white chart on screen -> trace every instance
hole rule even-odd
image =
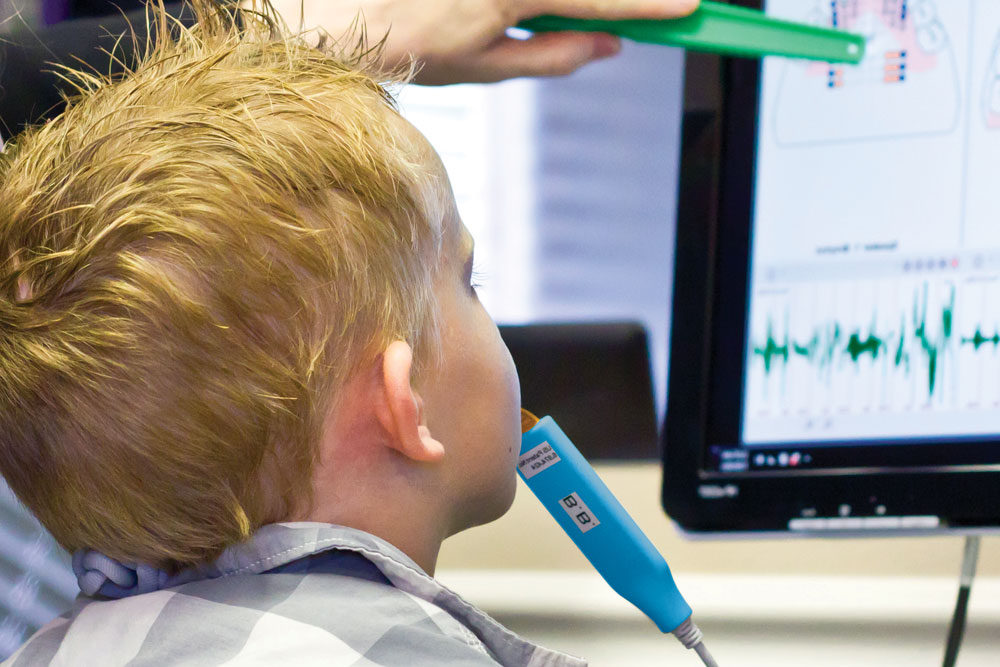
[[[774,123],[778,144],[794,145],[843,142],[925,134],[947,133],[957,125],[961,103],[954,44],[933,0],[818,0],[807,18],[814,24],[845,29],[866,36],[866,56],[859,65],[850,65],[788,61],[782,74]]]
[[[988,65],[983,95],[983,108],[984,122],[988,128],[1000,130],[1000,33],[998,33],[992,52],[992,56]]]

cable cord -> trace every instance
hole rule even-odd
[[[943,667],[954,667],[964,634],[969,597],[978,559],[980,540],[979,536],[968,536],[965,541],[959,591],[954,612],[949,630],[943,663]]]
[[[697,654],[701,659],[705,667],[718,667],[718,664],[708,650],[702,641],[703,635],[701,631],[689,616],[682,624],[672,631],[679,641],[688,649],[694,649]]]
[[[708,650],[704,643],[701,642],[694,646],[694,649],[699,656],[706,667],[718,667],[718,664]]]

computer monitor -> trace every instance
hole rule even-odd
[[[828,535],[983,530],[1000,526],[1000,3],[963,0],[767,0],[765,10],[774,15],[862,33],[868,37],[865,61],[857,66],[768,58],[758,61],[688,54],[667,413],[663,432],[664,508],[683,530],[695,533],[733,531]]]

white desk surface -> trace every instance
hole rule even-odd
[[[778,667],[782,666],[835,667],[892,666],[933,667],[941,664],[947,630],[957,593],[957,574],[955,578],[690,575],[676,576],[709,648],[722,667]],[[586,658],[594,667],[653,666],[697,667],[701,661],[672,637],[662,635],[648,620],[614,593],[595,573],[583,571],[439,570],[437,578],[514,631],[542,645]],[[1000,578],[983,578],[973,584],[965,639],[958,659],[958,667],[1000,667]]]

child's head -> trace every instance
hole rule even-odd
[[[80,74],[82,92],[57,119],[14,140],[0,159],[0,474],[66,549],[94,548],[116,558],[176,567],[209,559],[265,523],[308,516],[318,447],[350,381],[387,355],[407,356],[405,341],[413,348],[414,380],[435,439],[486,452],[459,454],[446,476],[456,503],[489,495],[486,513],[456,511],[457,528],[488,518],[509,505],[518,430],[516,375],[495,328],[465,282],[471,240],[458,218],[443,169],[422,137],[398,116],[376,77],[356,61],[333,60],[291,38],[265,36],[265,23],[248,17],[242,34],[203,0],[198,2],[199,25],[191,30],[169,25],[157,10],[158,44],[127,77],[114,83]]]

